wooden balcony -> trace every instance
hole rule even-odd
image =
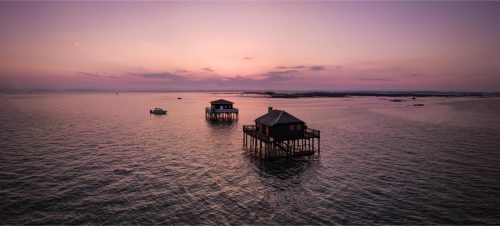
[[[270,142],[274,142],[272,141],[271,141],[270,137],[257,131],[255,125],[244,125],[243,128],[243,132],[246,133],[251,136],[263,141]],[[320,138],[320,131],[315,129],[307,128],[305,132],[304,133],[304,137],[302,138]]]
[[[209,107],[206,107],[206,113],[212,114],[213,113],[238,113],[238,109],[237,108],[227,109],[217,109]]]
[[[252,137],[256,138],[262,141],[268,142],[272,142],[269,137],[263,134],[256,130],[256,129],[255,125],[243,125],[243,132],[251,136]]]
[[[305,136],[308,138],[320,138],[320,131],[318,130],[313,129],[309,128],[307,128],[305,132]]]

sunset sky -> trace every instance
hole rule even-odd
[[[0,2],[0,90],[267,90],[319,90],[332,91],[365,90],[500,91],[500,2],[273,2],[37,2]]]

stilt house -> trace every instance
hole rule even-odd
[[[255,119],[255,125],[244,125],[243,128],[244,135],[243,140],[245,146],[255,153],[259,158],[272,159],[282,157],[292,157],[319,154],[320,150],[320,131],[308,128],[305,122],[290,114],[282,110],[274,110],[270,107],[267,114]]]
[[[206,113],[205,115],[207,119],[214,120],[228,120],[237,119],[238,117],[238,110],[237,108],[233,108],[233,102],[222,99],[218,99],[220,100],[215,100],[210,102],[211,106],[206,108]]]

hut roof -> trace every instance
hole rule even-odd
[[[212,101],[209,103],[214,104],[232,104],[234,103],[223,99],[219,99],[217,100]]]
[[[303,121],[288,113],[284,111],[280,110],[271,110],[266,114],[256,119],[255,122],[268,126],[273,126],[277,124],[299,123],[304,123]]]

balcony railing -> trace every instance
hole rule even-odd
[[[271,141],[270,137],[264,135],[257,131],[255,125],[243,125],[243,129],[244,133],[246,133],[251,136],[255,137],[261,140],[269,142]]]
[[[267,136],[263,134],[258,131],[257,130],[255,125],[243,125],[243,131],[247,133],[248,134],[261,139],[264,140],[269,140],[270,137]],[[307,138],[320,138],[320,131],[315,129],[307,128],[304,132],[304,136]]]
[[[308,135],[314,137],[318,137],[319,139],[320,135],[320,131],[318,130],[313,129],[309,128],[307,128],[305,132],[307,136]]]
[[[243,125],[243,130],[245,131],[256,130],[256,129],[255,125]]]
[[[237,108],[227,109],[219,109],[208,107],[206,107],[206,113],[238,113],[238,109]]]
[[[258,131],[257,130],[255,125],[244,125],[243,127],[243,131],[248,134],[262,140],[269,141],[271,140],[270,137],[263,134]],[[308,128],[304,131],[304,135],[299,137],[312,138],[320,138],[320,132],[321,131],[309,128]],[[296,137],[297,139],[297,136],[293,136],[291,137]]]

